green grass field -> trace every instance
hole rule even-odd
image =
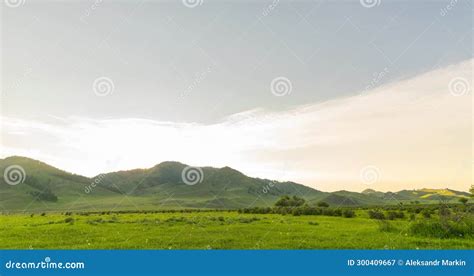
[[[443,239],[426,237],[412,234],[409,230],[411,222],[407,219],[389,221],[390,229],[382,229],[380,221],[369,219],[365,211],[359,210],[355,218],[320,216],[299,216],[272,214],[241,214],[233,211],[180,213],[182,212],[161,213],[79,214],[67,215],[48,213],[44,216],[37,214],[33,216],[16,214],[0,215],[0,248],[5,249],[184,249],[393,249],[474,249],[474,240],[469,237]]]

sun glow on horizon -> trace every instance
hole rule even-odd
[[[71,172],[88,176],[95,176],[99,173],[138,168],[149,168],[163,161],[173,160],[196,166],[232,167],[250,176],[298,182],[324,191],[373,189],[385,191],[428,187],[467,190],[472,183],[472,91],[462,95],[453,95],[449,89],[450,81],[456,78],[472,80],[473,59],[456,65],[426,73],[416,77],[376,88],[363,94],[295,108],[287,111],[269,112],[259,109],[239,113],[213,124],[179,123],[127,118],[102,120],[78,117],[60,118],[38,121],[2,117],[2,156],[20,155],[37,159]],[[375,181],[365,181],[361,178],[362,170],[369,166],[375,167]]]

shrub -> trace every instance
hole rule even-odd
[[[65,219],[64,222],[67,223],[73,224],[75,220],[73,219],[75,218],[69,217]]]
[[[398,218],[402,219],[405,218],[405,213],[403,211],[399,211],[398,214]]]
[[[317,222],[313,222],[312,221],[308,222],[309,225],[313,225],[316,226],[320,224]]]
[[[86,223],[93,225],[96,225],[100,223],[105,223],[105,221],[101,218],[97,218],[99,219],[88,220]]]
[[[425,236],[439,238],[455,238],[453,237],[462,238],[466,236],[470,237],[474,236],[474,224],[471,219],[458,222],[450,221],[440,222],[442,221],[425,221],[414,223],[410,226],[410,231],[412,234]]]
[[[467,198],[461,197],[463,198],[459,198],[459,202],[464,205],[466,205],[468,201],[468,198]]]
[[[390,220],[395,220],[393,219],[401,218],[401,220],[405,216],[403,211],[397,211],[399,212],[393,211],[389,211],[387,214],[387,218]]]
[[[301,206],[297,207],[282,206],[278,206],[271,208],[267,207],[263,208],[261,207],[257,207],[240,209],[237,211],[241,214],[280,214],[282,215],[291,214],[295,216],[308,215],[314,215],[337,216],[343,216],[343,210],[339,209],[314,207],[305,204]]]
[[[439,216],[442,217],[446,217],[450,215],[451,213],[451,212],[447,206],[441,205],[440,205],[439,209],[438,213],[439,211]]]
[[[33,196],[36,200],[41,201],[46,201],[57,202],[58,198],[51,190],[47,189],[46,189],[42,191],[33,191],[28,193]]]
[[[302,210],[298,208],[296,208],[292,210],[293,217],[294,216],[300,216],[302,214]]]
[[[423,209],[423,211],[421,211],[421,214],[424,216],[422,217],[429,218],[431,217],[431,211],[428,209]]]
[[[342,214],[344,216],[342,217],[349,218],[355,217],[355,213],[354,211],[349,209],[345,209]]]
[[[329,204],[323,201],[320,202],[319,203],[318,201],[317,206],[322,207],[329,207]]]
[[[166,219],[165,222],[170,223],[186,222],[187,222],[187,219],[184,217],[174,217],[173,215],[173,217]]]
[[[387,214],[387,218],[390,220],[394,220],[396,217],[396,212],[392,211],[389,211]]]
[[[335,214],[334,215],[334,211],[335,210],[326,208],[322,210],[322,215],[329,216],[334,216]]]
[[[377,210],[369,210],[368,212],[369,218],[373,219],[384,220],[385,218],[385,216],[381,211]]]
[[[251,217],[253,218],[240,218],[237,220],[241,223],[251,223],[255,221],[259,221],[260,219],[256,217]]]
[[[378,224],[379,231],[384,232],[390,232],[396,229],[387,221],[385,220],[380,220],[379,219]]]
[[[287,196],[282,196],[275,204],[275,206],[282,207],[298,207],[304,205],[306,201],[305,200],[305,199],[295,196],[291,197]]]

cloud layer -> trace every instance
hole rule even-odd
[[[72,172],[92,176],[102,172],[152,166],[162,161],[174,160],[197,166],[231,166],[249,175],[274,179],[295,181],[323,190],[360,190],[366,188],[393,190],[432,187],[467,190],[472,182],[472,74],[473,59],[462,63],[425,73],[414,78],[399,81],[367,91],[358,96],[337,99],[326,102],[303,106],[282,112],[271,112],[264,110],[252,110],[233,115],[217,123],[206,125],[187,123],[162,122],[135,118],[102,120],[75,117],[67,118],[50,117],[41,121],[2,117],[2,156],[23,155],[38,159]],[[375,178],[368,180],[363,177],[366,168],[372,168]]]

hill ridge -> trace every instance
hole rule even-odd
[[[90,178],[65,171],[38,160],[19,156],[12,156],[0,160],[0,169],[4,172],[9,166],[18,165],[25,169],[25,180],[19,185],[9,185],[3,177],[0,182],[0,210],[22,210],[30,206],[36,209],[67,209],[79,199],[83,199],[85,203],[80,203],[80,208],[142,208],[146,209],[161,208],[211,208],[232,209],[253,206],[270,206],[282,195],[294,195],[303,197],[312,205],[324,200],[333,206],[378,205],[418,201],[423,202],[454,201],[462,197],[468,197],[469,193],[461,192],[449,189],[438,189],[402,190],[398,192],[380,192],[369,188],[361,192],[346,191],[326,192],[291,181],[279,181],[250,177],[239,171],[227,166],[221,168],[209,167],[192,167],[177,161],[164,161],[152,167],[104,173]],[[127,196],[127,203],[122,199]],[[186,169],[192,171],[185,174]]]

